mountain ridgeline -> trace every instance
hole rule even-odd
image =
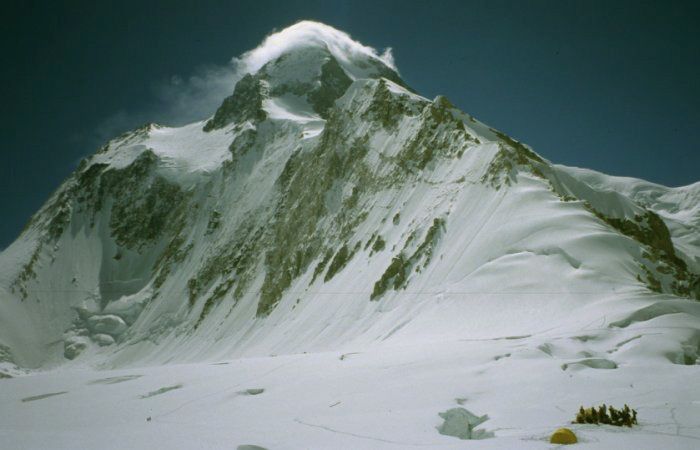
[[[3,316],[23,317],[24,331],[0,333],[6,361],[30,367],[96,353],[117,363],[122,355],[136,352],[153,360],[160,345],[181,346],[181,359],[207,357],[215,341],[228,351],[244,354],[328,347],[367,337],[367,330],[398,328],[400,308],[430,308],[434,296],[456,291],[467,301],[491,301],[477,296],[498,293],[505,286],[504,296],[541,291],[618,292],[700,299],[700,220],[698,186],[672,189],[635,180],[620,188],[621,179],[551,164],[527,146],[463,113],[442,95],[431,101],[415,93],[385,61],[373,54],[340,54],[335,46],[299,43],[240,79],[211,118],[176,129],[150,124],[114,139],[80,165],[32,219],[18,240],[0,256]],[[309,330],[293,339],[284,337],[289,330]],[[333,338],[322,338],[329,328],[337,328]]]

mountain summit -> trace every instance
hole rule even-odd
[[[221,128],[233,122],[243,123],[247,120],[263,119],[270,115],[274,118],[295,116],[310,119],[326,118],[337,99],[341,97],[352,83],[359,79],[387,79],[403,87],[408,88],[398,75],[389,53],[381,57],[372,49],[353,41],[345,34],[323,24],[305,21],[292,26],[267,38],[260,47],[245,54],[236,61],[244,75],[231,96],[226,98],[214,116],[204,127],[205,131]]]
[[[324,51],[339,62],[350,78],[354,79],[367,78],[387,69],[397,72],[390,49],[385,50],[381,56],[375,49],[363,45],[351,39],[349,35],[324,24],[311,21],[301,21],[281,31],[270,35],[255,49],[245,53],[239,58],[233,58],[243,73],[256,73],[264,66],[284,55],[296,55],[289,67],[294,67],[285,76],[295,76],[314,68],[318,63],[322,63],[326,57],[322,56],[321,60],[301,56],[308,52],[313,55],[313,49],[319,49]]]
[[[35,367],[78,359],[123,363],[208,359],[220,354],[241,355],[324,350],[348,345],[433,340],[445,337],[528,335],[558,326],[563,332],[600,319],[632,324],[647,307],[688,314],[700,295],[700,190],[697,185],[675,189],[552,164],[527,146],[460,111],[444,96],[429,100],[415,93],[401,80],[388,51],[383,56],[329,26],[302,21],[273,35],[237,60],[242,76],[211,118],[175,129],[150,124],[114,139],[80,165],[32,219],[19,239],[0,255],[0,335],[5,361],[10,366]],[[689,356],[680,336],[674,352]]]

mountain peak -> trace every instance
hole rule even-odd
[[[352,39],[348,34],[322,23],[304,20],[272,34],[268,35],[258,47],[245,53],[235,60],[244,73],[255,73],[268,63],[287,53],[294,53],[312,48],[319,48],[326,51],[335,58],[352,79],[367,78],[374,72],[388,69],[397,73],[390,47],[380,54],[374,48],[366,46]]]
[[[248,120],[262,120],[271,115],[302,116],[304,120],[326,118],[335,101],[342,96],[354,80],[373,78],[386,78],[410,90],[398,75],[389,49],[381,55],[375,50],[351,39],[349,35],[324,24],[310,21],[303,21],[270,35],[255,49],[245,53],[235,62],[243,76],[236,85],[233,94],[224,100],[212,119],[204,125],[204,131],[222,128],[233,122],[239,123]]]

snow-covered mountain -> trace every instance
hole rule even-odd
[[[441,348],[460,355],[459,342],[479,342],[501,354],[488,359],[506,371],[531,370],[528,361],[539,358],[557,361],[551,373],[584,374],[639,364],[672,373],[674,366],[698,364],[700,335],[700,183],[678,189],[550,163],[526,145],[478,121],[441,96],[431,100],[420,96],[402,81],[389,53],[381,55],[328,26],[302,21],[272,36],[240,59],[241,78],[210,119],[176,128],[150,124],[109,141],[97,154],[85,159],[31,220],[20,237],[0,255],[0,367],[7,376],[22,374],[22,369],[85,366],[112,368],[262,357],[417,349],[409,359]],[[455,361],[438,350],[432,367],[447,371]],[[591,388],[600,398],[605,401],[604,390]]]

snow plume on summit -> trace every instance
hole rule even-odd
[[[211,64],[198,68],[190,75],[175,74],[155,84],[153,104],[142,111],[119,111],[104,119],[89,138],[87,146],[91,148],[100,146],[108,139],[129,129],[147,122],[154,122],[178,126],[202,119],[211,114],[225,97],[230,95],[237,82],[246,74],[254,74],[267,63],[292,50],[311,47],[326,48],[352,78],[364,78],[367,74],[358,66],[367,66],[361,62],[369,60],[386,66],[398,74],[389,46],[380,54],[375,49],[353,40],[348,34],[321,23],[310,21],[301,21],[287,28],[268,35],[259,46],[238,56],[233,56],[228,64],[219,65]]]
[[[307,47],[326,47],[349,74],[355,78],[362,78],[362,71],[355,65],[359,61],[370,59],[379,61],[398,73],[390,47],[380,54],[373,48],[364,45],[354,40],[346,33],[324,24],[312,21],[301,21],[287,28],[267,36],[260,46],[243,54],[240,58],[234,58],[233,63],[239,66],[239,74],[254,73],[267,63],[292,50]]]

